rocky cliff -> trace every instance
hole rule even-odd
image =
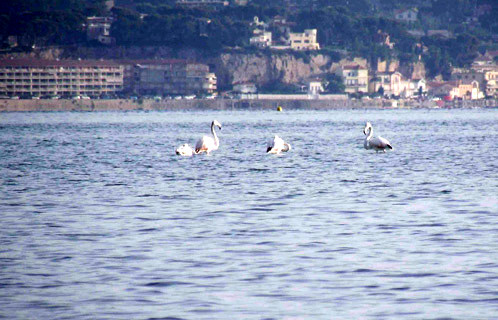
[[[263,85],[267,83],[276,81],[289,84],[292,83],[300,83],[308,79],[316,77],[332,71],[333,63],[329,57],[321,54],[313,55],[309,58],[296,56],[292,54],[283,53],[273,54],[265,54],[255,53],[251,54],[233,53],[225,53],[216,58],[214,64],[220,87],[230,87],[233,83],[248,82]]]

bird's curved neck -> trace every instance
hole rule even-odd
[[[211,131],[214,138],[215,144],[217,146],[219,146],[219,140],[216,133],[215,129],[215,125],[213,122],[211,126]]]
[[[367,135],[366,140],[368,140],[372,138],[373,134],[373,128],[371,127],[370,126],[367,130]]]

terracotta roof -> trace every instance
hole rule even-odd
[[[120,64],[134,65],[138,64],[143,65],[158,65],[179,64],[186,64],[187,62],[186,60],[178,59],[149,59],[133,60],[126,59],[122,60],[116,60],[114,61]]]
[[[428,87],[432,88],[436,88],[441,87],[446,85],[453,86],[458,86],[459,84],[459,82],[457,81],[447,81],[445,82],[431,82],[427,83]]]

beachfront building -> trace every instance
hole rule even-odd
[[[431,82],[429,85],[429,93],[431,96],[442,97],[446,97],[451,99],[455,99],[470,100],[480,99],[484,97],[483,92],[479,88],[479,84],[476,80],[468,82],[464,82],[461,80],[454,80],[456,81],[436,82]]]
[[[489,71],[485,73],[486,88],[485,89],[486,95],[491,97],[498,98],[498,71]]]
[[[143,60],[139,61],[125,61],[121,62],[126,66],[126,70],[127,77],[125,86],[126,90],[142,95],[180,95],[203,94],[212,94],[216,92],[217,88],[217,79],[215,74],[209,71],[209,66],[204,64],[196,63],[189,63],[183,60]]]
[[[322,82],[320,79],[313,79],[315,80],[310,80],[308,84],[308,94],[309,98],[316,99],[319,97],[320,93],[324,92],[324,90]]]
[[[121,91],[123,87],[123,66],[111,61],[83,60],[49,60],[27,59],[4,59],[0,61],[0,95],[17,96],[75,96],[80,95],[97,96],[115,93]]]
[[[369,92],[375,93],[380,92],[385,96],[400,96],[404,89],[405,91],[408,85],[402,81],[402,76],[400,72],[379,72],[375,77],[371,79],[369,86]]]
[[[452,98],[457,98],[465,100],[472,100],[479,99],[483,98],[483,94],[480,89],[478,81],[474,80],[470,82],[465,82],[459,81],[450,94]]]
[[[430,82],[427,84],[428,88],[428,92],[429,96],[436,97],[450,97],[455,88],[458,84],[458,81],[433,81],[435,82]]]
[[[345,88],[345,93],[368,93],[368,70],[366,67],[359,65],[355,64],[353,65],[346,65],[339,69],[338,70],[339,75],[341,76],[344,82]]]
[[[474,80],[478,82],[480,87],[482,91],[484,91],[486,86],[484,85],[486,84],[485,75],[486,72],[482,70],[466,69],[458,68],[454,68],[452,71],[450,80],[461,80],[462,82],[469,83]]]
[[[307,29],[302,33],[289,33],[289,39],[288,39],[291,49],[296,50],[319,50],[320,46],[317,40],[317,29]]]

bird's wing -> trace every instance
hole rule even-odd
[[[208,150],[207,149],[205,146],[205,145],[204,141],[206,137],[204,136],[198,140],[195,147],[195,152],[198,153],[204,151]]]
[[[388,140],[379,136],[377,137],[373,137],[370,141],[370,145],[374,146],[378,148],[385,148],[390,144]]]

